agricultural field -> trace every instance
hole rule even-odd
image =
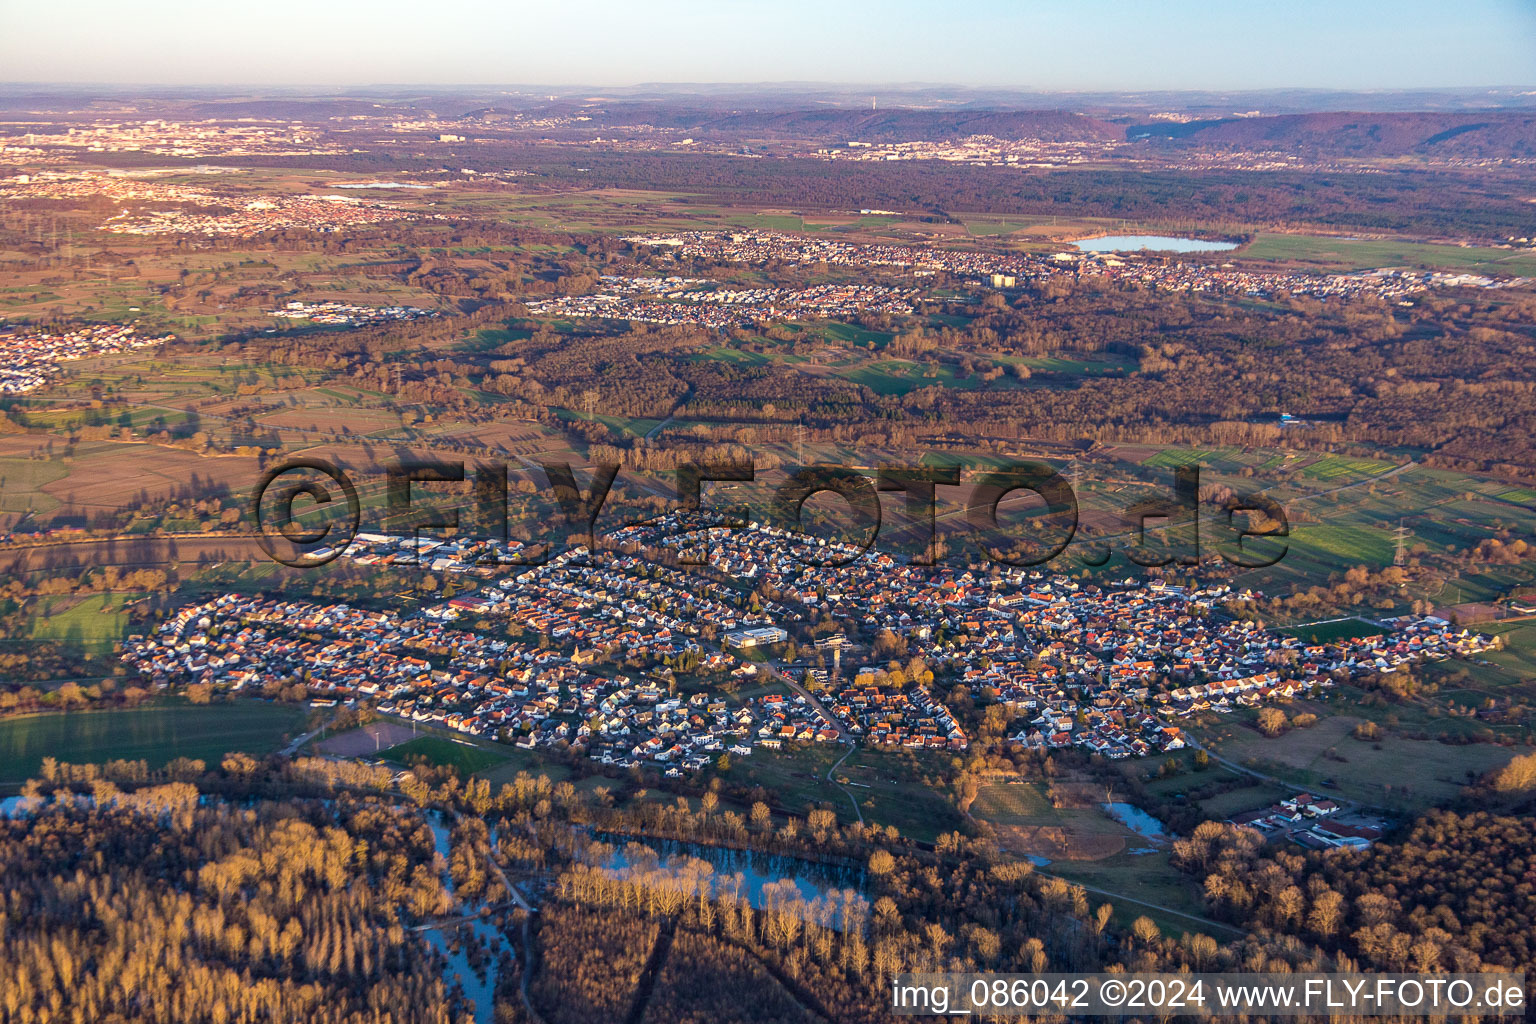
[[[1536,253],[1485,247],[1427,244],[1402,240],[1375,240],[1267,233],[1260,233],[1255,240],[1237,254],[1250,259],[1303,264],[1332,270],[1347,271],[1395,267],[1509,275],[1536,275]]]
[[[1377,636],[1386,632],[1383,628],[1357,618],[1347,618],[1331,621],[1290,627],[1282,631],[1289,635],[1296,636],[1314,644],[1330,643],[1338,640]]]
[[[1051,862],[1099,861],[1134,849],[1149,848],[1146,841],[1102,811],[1098,805],[1104,794],[1089,784],[1066,783],[1053,785],[1049,791],[1040,783],[998,783],[982,785],[971,813],[995,828],[999,843],[1012,851]]]
[[[139,595],[110,593],[73,597],[47,597],[38,599],[32,633],[33,638],[66,642],[97,654],[109,653],[125,634],[128,620],[125,605]]]
[[[303,729],[306,711],[299,707],[250,701],[193,705],[178,702],[134,709],[49,713],[0,720],[0,786],[13,787],[36,775],[45,756],[73,763],[100,763],[115,759],[144,759],[155,769],[180,756],[215,764],[227,753],[238,750],[258,757],[270,753]]]

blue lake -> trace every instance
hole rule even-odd
[[[1114,235],[1079,240],[1073,243],[1079,250],[1089,252],[1128,252],[1145,250],[1172,252],[1204,252],[1227,251],[1237,248],[1238,243],[1224,242],[1166,236],[1138,235]]]
[[[1102,804],[1103,809],[1111,816],[1137,834],[1145,838],[1155,840],[1165,840],[1171,837],[1161,821],[1145,811],[1129,803],[1111,802]]]

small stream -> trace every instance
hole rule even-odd
[[[494,926],[485,920],[474,919],[452,926],[453,930],[465,929],[479,939],[489,952],[489,959],[483,969],[483,974],[476,972],[464,947],[455,952],[441,928],[426,929],[422,933],[431,945],[449,961],[446,979],[450,984],[457,982],[467,997],[473,1001],[475,1024],[493,1024],[494,1016],[496,974],[494,965],[506,940]],[[451,830],[440,811],[426,814],[428,824],[433,832],[436,852],[443,857],[445,864],[449,861],[451,848]],[[452,893],[452,883],[445,868],[443,881]]]

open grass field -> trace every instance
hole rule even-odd
[[[1310,555],[1318,561],[1333,566],[1332,571],[1338,572],[1358,564],[1381,568],[1391,563],[1395,549],[1391,536],[1385,530],[1329,522],[1325,523],[1292,525],[1288,543],[1292,552]]]
[[[734,757],[723,777],[733,782],[762,786],[776,795],[779,806],[798,816],[819,805],[831,808],[845,824],[856,820],[848,793],[854,796],[866,821],[898,827],[903,833],[929,842],[961,825],[961,819],[947,791],[934,788],[923,781],[924,774],[940,770],[924,756],[859,748],[837,770],[833,778],[846,781],[846,788],[827,780],[828,769],[849,749],[841,744],[819,744],[794,745],[777,752],[759,748],[747,757]]]
[[[1292,794],[1287,788],[1267,783],[1257,783],[1253,785],[1230,790],[1199,802],[1200,808],[1207,818],[1218,821],[1248,811],[1267,807]]]
[[[494,790],[505,784],[511,783],[521,772],[532,776],[547,776],[553,782],[563,781],[571,777],[570,769],[564,765],[546,761],[536,753],[497,743],[495,752],[501,759],[494,765],[478,770],[476,777],[488,781]],[[621,784],[600,775],[581,781],[577,788],[594,788],[600,784],[619,789]]]
[[[422,736],[386,749],[379,755],[383,758],[406,766],[423,759],[436,766],[450,766],[456,769],[461,776],[467,776],[500,764],[506,759],[500,755],[477,745],[437,736]]]
[[[1308,728],[1291,730],[1275,738],[1266,738],[1254,729],[1230,719],[1194,729],[1200,742],[1228,760],[1299,787],[1314,787],[1386,809],[1415,812],[1456,799],[1469,776],[1481,776],[1508,761],[1519,749],[1485,744],[1456,745],[1389,735],[1378,743],[1356,740],[1349,734],[1365,717],[1337,712]],[[1330,779],[1335,786],[1323,786]]]
[[[1252,243],[1237,254],[1248,258],[1300,263],[1336,270],[1360,270],[1393,267],[1406,267],[1513,276],[1536,274],[1536,253],[1481,247],[1429,244],[1403,240],[1346,239],[1315,236],[1261,233]]]
[[[81,598],[59,596],[40,599],[33,622],[32,635],[34,639],[64,641],[96,653],[110,652],[114,644],[122,640],[129,619],[123,605],[135,596],[115,593],[88,595]]]
[[[831,744],[791,745],[778,752],[757,748],[749,757],[732,757],[730,769],[722,774],[725,779],[749,785],[760,785],[776,793],[782,806],[794,813],[802,813],[809,807],[825,804],[834,808],[841,818],[853,820],[852,808],[840,790],[826,781],[826,774],[836,760],[846,751],[847,747]]]
[[[177,757],[201,759],[213,765],[232,750],[259,756],[271,752],[304,727],[305,711],[299,707],[248,701],[197,706],[179,703],[124,710],[54,713],[0,720],[0,785],[14,786],[36,775],[45,756],[73,763],[99,763],[115,759],[145,759],[154,769]]]
[[[1143,465],[1161,468],[1175,468],[1192,465],[1209,465],[1209,460],[1212,453],[1206,450],[1170,448],[1158,452],[1145,460]]]
[[[1016,854],[1045,858],[1056,863],[1098,861],[1121,855],[1130,849],[1148,849],[1148,843],[1100,810],[1089,795],[1095,787],[1060,786],[1055,807],[1039,783],[999,783],[981,786],[971,815],[993,825],[1000,845]]]
[[[1348,479],[1378,475],[1391,469],[1393,464],[1377,460],[1352,458],[1333,455],[1325,455],[1302,468],[1301,473],[1330,483]]]
[[[929,757],[860,747],[834,774],[834,778],[846,781],[848,789],[857,800],[866,820],[900,829],[902,834],[933,842],[940,834],[962,827],[962,821],[949,792],[926,785],[922,780],[924,772],[939,769]],[[848,804],[845,797],[838,811]]]
[[[1172,867],[1165,851],[1139,854],[1124,852],[1094,861],[1055,861],[1043,870],[1069,880],[1113,892],[1121,892],[1140,900],[1197,916],[1204,915],[1203,904],[1191,879]],[[1148,912],[1145,908],[1125,903],[1124,912],[1129,920]],[[1200,930],[1193,922],[1183,921],[1179,929]],[[1106,898],[1093,895],[1089,903],[1096,905]]]
[[[1500,491],[1496,497],[1502,500],[1528,507],[1536,507],[1536,491],[1528,488],[1516,487]]]
[[[993,784],[981,787],[972,809],[973,815],[1001,824],[1014,825],[1061,821],[1060,814],[1048,803],[1038,784]]]
[[[1460,659],[1437,666],[1433,676],[1444,687],[1457,687],[1456,696],[1467,697],[1469,703],[1476,704],[1487,698],[1522,698],[1528,701],[1536,699],[1536,620],[1484,622],[1474,626],[1481,632],[1503,638],[1505,645],[1502,650],[1483,652],[1473,659]]]

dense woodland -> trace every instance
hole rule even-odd
[[[1246,938],[1166,937],[1144,916],[1125,925],[1108,902],[958,834],[925,848],[876,828],[838,825],[829,811],[800,818],[646,802],[613,807],[606,794],[524,775],[498,789],[425,766],[398,783],[388,769],[318,759],[261,762],[233,754],[214,770],[187,760],[153,773],[139,761],[97,766],[54,764],[26,790],[40,805],[0,824],[0,860],[8,885],[0,931],[0,1020],[461,1022],[465,1007],[413,925],[446,925],[479,971],[493,972],[500,1021],[885,1021],[889,976],[900,971],[1228,970],[1517,967],[1528,960],[1522,924],[1529,917],[1528,819],[1432,814],[1405,840],[1357,856],[1266,855],[1248,834],[1211,824],[1178,845],[1182,865],[1203,872],[1213,907],[1255,932]],[[603,867],[625,836],[668,836],[706,845],[744,845],[840,866],[860,883],[809,902],[789,883],[769,887],[755,905],[716,881],[703,860],[658,857],[631,843],[624,870]],[[502,873],[542,888],[542,908],[530,918],[506,913]],[[500,953],[452,929],[453,922],[480,912],[497,931]],[[454,819],[448,862],[435,855],[428,813]],[[526,1004],[519,987],[531,971]]]
[[[121,794],[111,782],[97,782],[96,797],[111,807],[59,809],[0,825],[0,872],[6,880],[0,930],[0,1018],[8,1022],[80,1021],[202,1021],[425,1022],[444,1024],[456,1020],[441,971],[418,936],[405,930],[406,922],[441,911],[447,898],[431,866],[432,837],[421,822],[383,807],[339,809],[334,815],[295,804],[198,804],[198,790],[188,783],[164,783]]]
[[[1203,877],[1205,897],[1212,910],[1227,919],[1302,938],[1354,958],[1366,969],[1385,971],[1481,970],[1486,967],[1526,970],[1536,954],[1530,924],[1536,914],[1536,824],[1531,817],[1437,811],[1418,821],[1401,841],[1379,843],[1364,851],[1304,853],[1266,847],[1259,832],[1212,823],[1198,827],[1191,838],[1176,842],[1176,859],[1183,868]]]
[[[555,410],[595,408],[612,417],[664,418],[671,413],[697,422],[688,435],[668,434],[672,442],[785,440],[802,424],[812,439],[899,445],[934,436],[1277,445],[1281,411],[1309,421],[1286,435],[1302,444],[1400,446],[1420,450],[1431,464],[1517,476],[1536,475],[1536,337],[1531,330],[1536,303],[1527,293],[1432,292],[1404,306],[1366,299],[1327,302],[1301,297],[1268,302],[1165,293],[1086,279],[1051,282],[1013,297],[945,308],[943,322],[871,322],[891,336],[883,351],[953,375],[963,388],[930,384],[899,394],[879,394],[862,384],[774,359],[752,366],[699,357],[722,340],[748,351],[799,355],[816,350],[810,339],[775,329],[726,336],[692,327],[582,325],[558,332],[534,321],[513,319],[513,338],[487,347],[445,347],[436,340],[504,320],[519,306],[486,305],[468,317],[441,323],[235,342],[234,347],[279,363],[327,369],[365,388],[384,391],[399,407],[420,405],[468,419],[535,418],[577,433],[587,441],[635,445],[596,421],[569,424]],[[1084,376],[1028,369],[1017,358],[1110,358],[1128,367]],[[590,277],[567,265],[560,290],[589,288]],[[471,389],[502,396],[502,402],[480,402]],[[734,269],[692,264],[689,274]]]

